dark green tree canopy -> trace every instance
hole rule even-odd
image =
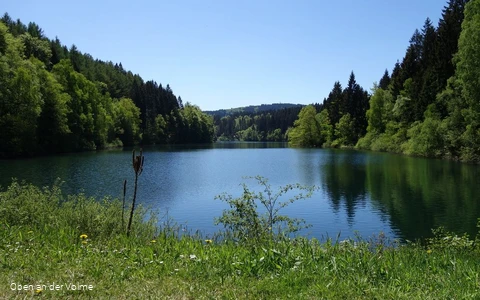
[[[74,45],[68,48],[57,38],[50,40],[45,36],[43,31],[36,23],[30,22],[27,27],[20,20],[14,21],[6,12],[0,20],[0,104],[0,157],[7,157],[23,155],[34,155],[38,153],[74,151],[140,143],[176,143],[209,142],[213,140],[213,124],[210,118],[196,107],[183,107],[183,100],[176,97],[168,83],[165,87],[153,81],[145,82],[140,76],[124,69],[121,63],[106,62],[93,58],[89,53],[83,53]]]
[[[385,90],[387,89],[390,83],[391,79],[387,69],[386,69],[384,74],[380,80],[379,83],[379,88],[381,88]]]

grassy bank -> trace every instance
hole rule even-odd
[[[253,245],[241,244],[218,239],[208,240],[195,236],[180,236],[176,227],[158,228],[156,218],[145,221],[147,212],[140,208],[136,213],[130,238],[126,238],[121,220],[121,201],[109,199],[98,201],[79,195],[63,197],[58,187],[42,189],[14,182],[6,191],[0,193],[0,298],[21,299],[32,297],[65,299],[88,298],[144,299],[153,298],[193,299],[210,298],[240,299],[244,298],[345,299],[411,299],[480,298],[480,249],[475,242],[466,238],[440,234],[426,245],[410,244],[387,248],[380,237],[375,241],[320,242],[306,239],[281,239]],[[58,285],[58,290],[50,290],[52,285]]]

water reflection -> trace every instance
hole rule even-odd
[[[321,174],[322,186],[329,196],[333,210],[339,212],[343,202],[345,208],[349,224],[352,224],[355,217],[355,212],[358,207],[365,207],[367,197],[366,184],[366,177],[364,155],[361,153],[346,151],[340,152],[332,150],[326,158],[327,160],[320,170]]]
[[[364,152],[333,151],[327,156],[328,160],[320,169],[322,186],[328,196],[334,212],[344,208],[349,222],[353,222],[357,210],[365,207],[367,201],[386,221],[387,217],[393,230],[398,233],[400,238],[414,240],[418,238],[431,236],[431,229],[443,226],[449,230],[459,233],[468,233],[473,236],[477,233],[476,223],[480,216],[479,167],[447,161],[408,157],[396,155]]]
[[[226,141],[221,142],[212,143],[204,144],[193,144],[171,145],[149,146],[145,147],[145,151],[162,151],[166,152],[171,151],[189,151],[211,149],[259,149],[282,148],[286,148],[289,144],[285,142],[248,142]]]

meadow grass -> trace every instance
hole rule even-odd
[[[122,203],[118,200],[106,198],[101,201],[81,195],[63,196],[58,186],[41,189],[31,185],[13,182],[0,196],[0,298],[11,299],[39,298],[70,299],[110,298],[117,299],[287,299],[480,299],[480,249],[476,241],[438,231],[436,237],[425,244],[411,243],[392,246],[385,243],[381,237],[377,241],[349,240],[340,242],[329,240],[321,242],[303,238],[266,240],[258,244],[246,245],[217,237],[206,241],[201,236],[181,234],[175,226],[158,227],[155,215],[148,217],[148,211],[140,207],[136,210],[131,236],[127,238],[121,220]],[[94,286],[92,290],[68,290],[67,284]],[[32,285],[32,289],[18,291],[18,285]],[[65,286],[57,291],[48,289],[53,284]],[[37,284],[47,286],[42,290],[37,290]]]

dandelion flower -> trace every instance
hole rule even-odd
[[[213,242],[211,239],[207,239],[206,238],[205,243],[210,244]]]
[[[81,239],[85,239],[89,237],[85,234],[81,234],[80,237]]]
[[[151,240],[151,243],[156,243],[156,240]]]
[[[87,241],[82,241],[82,244],[85,245],[87,244]]]
[[[38,294],[40,294],[42,291],[42,289],[36,289],[35,293]]]
[[[427,251],[428,254],[431,254],[432,252],[431,248],[430,250],[429,248]]]

